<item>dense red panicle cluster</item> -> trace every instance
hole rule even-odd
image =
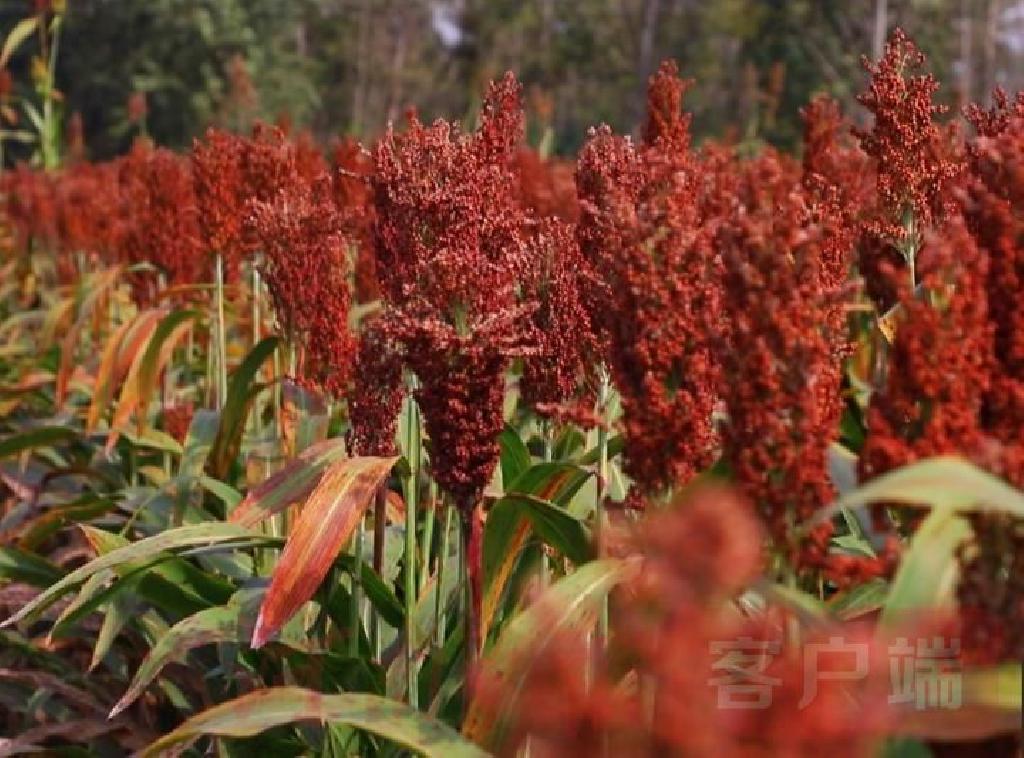
[[[857,131],[865,153],[875,162],[876,192],[874,207],[864,227],[860,247],[860,268],[870,294],[882,307],[889,307],[897,300],[900,289],[908,285],[906,257],[911,246],[920,246],[922,233],[945,218],[953,204],[952,185],[961,173],[962,163],[956,151],[957,135],[954,127],[941,128],[934,119],[945,110],[932,101],[938,86],[931,75],[909,75],[924,64],[924,56],[898,28],[888,42],[882,59],[876,64],[864,63],[872,78],[868,89],[858,100],[873,114],[874,124],[871,131]]]
[[[236,281],[242,261],[257,249],[257,241],[246,224],[249,203],[253,201],[268,202],[300,181],[313,182],[325,169],[325,162],[313,146],[290,141],[279,128],[260,123],[255,126],[251,139],[215,129],[208,130],[203,141],[194,141],[191,157],[197,205],[204,210],[200,215],[200,229],[206,252],[223,256],[227,281]]]
[[[579,215],[579,210],[574,176],[575,168],[573,162],[552,158],[543,158],[537,151],[524,147],[517,152],[515,169],[517,177],[520,202],[523,207],[539,217],[555,216],[567,222],[575,223]]]
[[[405,133],[389,132],[375,150],[374,194],[377,218],[378,271],[387,308],[383,317],[386,330],[401,348],[404,362],[420,382],[415,396],[425,416],[433,476],[464,510],[474,507],[490,478],[498,456],[497,437],[501,430],[505,373],[512,355],[523,354],[534,340],[520,292],[528,261],[524,214],[509,188],[515,185],[511,164],[524,129],[518,82],[510,75],[490,86],[477,133],[464,135],[455,124],[439,121],[428,128],[413,117]]]
[[[34,170],[23,164],[18,164],[11,170],[3,172],[2,187],[5,198],[5,216],[15,233],[18,246],[26,250],[32,242],[52,245],[56,239],[56,209],[54,201],[53,178],[48,174]]]
[[[231,133],[210,128],[202,141],[196,140],[190,153],[197,206],[203,209],[198,221],[206,252],[223,256],[228,281],[237,280],[240,263],[249,250],[243,241],[244,208],[249,189],[244,185],[241,164],[241,138]]]
[[[395,346],[391,344],[372,320],[360,333],[353,369],[353,385],[347,397],[350,426],[346,439],[350,454],[359,455],[389,456],[396,454],[396,426],[403,395],[402,367],[400,357]]]
[[[572,226],[555,217],[550,217],[538,223],[528,242],[530,265],[525,290],[527,298],[537,304],[532,319],[538,343],[537,354],[525,359],[520,386],[522,401],[544,415],[556,410],[556,406],[574,395],[582,376],[595,359],[596,349],[590,318],[581,293],[584,288],[585,267]]]
[[[121,221],[122,207],[121,188],[119,184],[120,161],[104,163],[76,163],[65,170],[57,184],[56,196],[57,206],[57,221],[61,251],[66,254],[87,253],[101,260],[113,261],[123,229]]]
[[[720,229],[717,241],[725,269],[723,306],[729,327],[720,343],[722,372],[721,390],[728,418],[722,427],[723,447],[739,487],[756,503],[778,548],[787,549],[792,524],[804,522],[834,496],[827,470],[827,449],[837,434],[841,412],[841,364],[837,359],[846,341],[845,323],[834,316],[843,303],[845,266],[828,259],[824,242],[831,238],[827,230],[813,221],[807,197],[770,155],[758,160],[753,183],[763,195],[752,205],[740,200]],[[830,251],[842,264],[849,260],[851,249]],[[772,186],[789,193],[773,198]]]
[[[607,352],[607,363],[622,400],[626,440],[625,465],[627,473],[646,490],[659,490],[682,482],[709,463],[716,443],[711,421],[717,370],[712,360],[706,319],[719,312],[719,279],[711,241],[712,225],[701,215],[701,168],[689,148],[688,117],[665,109],[677,106],[686,87],[668,63],[650,80],[651,126],[647,127],[650,140],[639,147],[603,128],[592,133],[581,153],[576,175],[581,209],[577,235],[582,253],[597,278],[597,288],[588,295],[594,327]]]
[[[202,280],[201,249],[197,220],[198,214],[188,160],[168,150],[154,147],[145,141],[138,141],[121,163],[119,175],[121,204],[124,214],[116,254],[118,261],[131,264],[150,261],[166,276],[167,285],[190,283]]]
[[[869,433],[860,457],[861,474],[868,479],[917,459],[958,451],[985,465],[989,452],[981,422],[982,405],[991,385],[992,347],[985,286],[987,261],[960,220],[953,219],[928,239],[926,249],[932,271],[921,283],[930,299],[911,298],[904,302],[905,317],[899,324],[889,355],[886,386],[873,397],[868,416]],[[933,305],[932,299],[944,301]]]
[[[748,504],[726,490],[700,489],[662,511],[651,511],[625,549],[640,564],[616,598],[608,653],[595,668],[593,652],[583,636],[564,632],[539,651],[518,700],[504,688],[507,684],[484,675],[483,696],[512,711],[510,730],[500,754],[513,755],[529,737],[530,753],[542,756],[584,756],[606,751],[612,755],[767,755],[869,755],[885,724],[889,668],[879,644],[868,645],[864,679],[855,683],[821,681],[817,697],[800,707],[805,684],[802,658],[769,651],[764,654],[764,675],[778,681],[764,707],[734,710],[719,707],[716,681],[753,685],[742,673],[756,667],[736,661],[733,676],[720,666],[727,656],[715,647],[747,639],[747,656],[757,656],[757,643],[780,644],[782,618],[772,614],[759,623],[741,622],[721,608],[761,570],[761,533]],[[850,652],[833,651],[820,653],[821,670],[850,671]],[[851,629],[843,631],[845,641],[865,641],[866,634]],[[615,672],[625,668],[635,671],[635,687]],[[812,634],[806,642],[830,644]]]
[[[375,216],[370,179],[373,169],[373,160],[369,152],[355,140],[346,138],[336,143],[333,153],[333,182],[335,202],[341,217],[342,230],[350,246],[354,265],[353,295],[357,303],[372,302],[380,297],[378,278],[376,270],[376,252],[373,242],[373,228]]]
[[[296,172],[290,185],[286,185],[269,201],[250,201],[249,231],[262,252],[261,266],[274,303],[276,316],[287,339],[298,351],[298,376],[334,395],[341,395],[349,379],[355,342],[347,326],[350,298],[348,281],[349,265],[341,224],[331,193],[329,176],[325,173],[310,183]]]

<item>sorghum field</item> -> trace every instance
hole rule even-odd
[[[939,87],[911,39],[895,31],[858,99],[871,118],[855,129],[826,97],[805,104],[803,145],[795,156],[723,139],[691,144],[685,82],[669,60],[648,81],[646,127],[636,141],[596,125],[573,160],[554,158],[527,146],[521,88],[512,72],[490,83],[475,118],[425,124],[413,113],[367,145],[343,140],[326,149],[306,135],[266,124],[244,133],[212,129],[183,154],[153,145],[143,130],[126,156],[90,163],[59,121],[52,67],[37,72],[36,98],[24,104],[36,158],[3,173],[0,272],[0,755],[139,755],[582,756],[1010,756],[1019,754],[1024,614],[1024,97],[995,94],[995,107],[948,114],[933,101]],[[40,12],[9,35],[3,56],[32,34],[56,57],[60,15]]]

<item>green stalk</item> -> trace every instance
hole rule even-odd
[[[551,462],[552,458],[552,444],[550,436],[550,426],[547,420],[541,419],[540,426],[543,448],[543,458],[544,462]],[[542,587],[547,587],[550,583],[549,579],[550,569],[550,558],[547,551],[546,546],[542,544],[541,550],[540,582]]]
[[[221,410],[226,401],[227,389],[226,335],[224,297],[224,271],[222,254],[216,254],[215,267],[216,303],[217,311],[217,350],[218,388],[216,409]]]
[[[437,592],[435,596],[435,617],[436,645],[441,648],[444,644],[447,616],[447,611],[442,606],[442,592],[445,568],[450,547],[450,539],[454,510],[451,506],[444,505],[445,517],[441,539],[439,556]]]
[[[604,551],[604,534],[605,510],[603,501],[608,477],[608,433],[605,425],[608,399],[610,391],[609,375],[603,366],[600,373],[600,382],[598,394],[598,416],[602,423],[598,430],[598,452],[594,535],[597,558],[602,558]],[[602,603],[597,633],[597,644],[603,649],[607,640],[609,623],[607,598]]]
[[[375,494],[374,519],[374,540],[373,567],[376,574],[382,577],[386,546],[387,498],[387,487],[386,483],[380,486]],[[371,629],[373,637],[372,644],[375,661],[380,661],[382,656],[382,640],[383,634],[382,619],[375,612]]]
[[[350,611],[350,630],[348,642],[348,653],[353,658],[357,658],[359,654],[359,634],[361,622],[360,608],[361,604],[361,576],[363,560],[364,519],[360,519],[355,539],[355,568],[351,578],[352,584]]]
[[[431,481],[429,487],[430,496],[425,513],[423,542],[421,563],[423,567],[420,577],[419,587],[421,594],[430,576],[430,564],[437,505],[438,489],[436,483]],[[437,591],[440,592],[440,584]]]
[[[254,261],[252,268],[252,325],[253,331],[252,340],[253,348],[259,343],[261,336],[261,328],[260,295],[261,283],[259,270]],[[254,434],[258,437],[262,432],[262,421],[259,402],[253,402],[252,423]],[[263,373],[261,368],[259,373]]]
[[[420,464],[420,448],[421,444],[420,423],[418,408],[410,391],[406,400],[407,404],[405,439],[410,472],[407,479],[406,494],[406,505],[404,593],[405,597],[405,644],[407,688],[409,703],[413,708],[418,708],[418,699],[417,672],[413,660],[413,642],[414,622],[413,617],[416,595],[416,568],[417,556],[416,533],[416,515],[418,504],[418,491]]]

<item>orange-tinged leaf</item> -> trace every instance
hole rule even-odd
[[[89,288],[78,309],[77,318],[67,332],[61,343],[60,365],[58,370],[55,394],[55,402],[59,407],[64,401],[72,371],[76,364],[74,360],[80,334],[89,324],[98,304],[117,280],[122,271],[123,266],[115,266],[98,274]]]
[[[326,468],[345,455],[344,442],[340,437],[317,443],[289,462],[280,470],[249,491],[244,499],[231,513],[228,520],[249,527],[283,510],[293,503],[306,500],[318,485]]]
[[[501,558],[490,577],[486,588],[481,611],[481,637],[485,639],[508,581],[519,555],[529,538],[532,528],[530,520],[520,515],[511,536],[501,551]],[[571,482],[577,473],[571,468],[567,467],[557,471],[538,488],[536,496],[548,500],[555,498],[565,485]]]
[[[109,339],[104,350],[96,376],[94,395],[87,415],[86,426],[87,431],[94,430],[104,410],[113,397],[115,390],[141,348],[146,344],[163,313],[157,310],[143,312],[133,321],[122,324]]]
[[[260,647],[313,595],[340,551],[354,532],[362,516],[374,500],[375,492],[388,475],[397,458],[357,457],[338,461],[328,469],[304,506],[294,526],[273,574],[270,587],[264,599],[253,635],[252,648]]]
[[[141,752],[140,758],[179,753],[204,734],[225,737],[251,737],[276,726],[301,721],[342,724],[378,735],[405,748],[402,754],[410,753],[432,758],[483,758],[488,754],[461,737],[447,725],[405,704],[375,695],[359,693],[346,693],[330,695],[297,687],[273,687],[258,690],[235,699],[212,707],[194,716]]]
[[[192,327],[191,320],[199,316],[195,311],[179,311],[166,314],[152,331],[144,351],[137,353],[124,384],[111,424],[111,431],[105,448],[109,455],[117,439],[121,428],[126,425],[133,412],[138,410],[140,416],[138,433],[142,433],[144,426],[145,406],[154,389],[160,370],[168,361],[175,346]]]

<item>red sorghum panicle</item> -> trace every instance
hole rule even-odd
[[[298,354],[298,378],[318,386],[333,395],[340,395],[347,386],[355,343],[348,326],[350,295],[348,281],[349,265],[338,215],[332,198],[329,178],[326,172],[309,184],[296,173],[292,184],[281,189],[271,201],[250,201],[249,232],[257,242],[263,255],[261,264],[282,331]]]
[[[577,177],[581,211],[578,233],[581,251],[598,279],[596,291],[587,295],[593,323],[606,352],[612,378],[622,400],[626,443],[625,469],[644,490],[656,491],[684,481],[711,462],[716,442],[711,420],[716,369],[712,360],[706,323],[719,311],[719,271],[711,240],[711,224],[702,219],[700,167],[689,149],[688,117],[675,110],[686,86],[676,77],[674,65],[666,63],[650,82],[651,112],[648,134],[652,140],[638,147],[603,128],[592,133],[580,155]]]
[[[413,117],[405,133],[390,132],[376,147],[373,183],[377,217],[378,271],[386,304],[384,318],[387,332],[401,346],[404,362],[420,381],[416,396],[425,418],[433,476],[464,511],[474,507],[492,474],[498,455],[497,438],[503,426],[504,377],[511,355],[520,354],[533,342],[527,308],[519,301],[528,259],[524,234],[524,216],[509,188],[515,184],[511,164],[523,127],[518,84],[510,74],[489,89],[478,132],[469,136],[443,120],[427,128]]]
[[[94,164],[85,162],[75,163],[62,174],[57,186],[57,223],[62,251],[69,253],[86,253],[111,263],[119,247],[119,238],[125,229],[121,205],[122,201],[119,176],[121,160],[111,162]]]
[[[372,156],[364,147],[354,140],[346,138],[336,144],[333,153],[332,174],[335,200],[345,236],[350,245],[350,256],[353,260],[354,270],[354,299],[358,303],[372,302],[380,297],[378,276],[376,270],[376,251],[373,238],[373,230],[375,215],[370,184],[370,175],[373,170]]]
[[[925,457],[947,453],[960,453],[986,466],[989,454],[980,416],[982,405],[990,386],[992,363],[992,328],[989,320],[986,291],[987,260],[958,218],[953,218],[927,241],[928,273],[922,283],[927,297],[906,299],[904,317],[900,320],[888,359],[886,384],[873,395],[868,415],[868,435],[859,459],[860,476],[870,479],[897,467]]]
[[[56,211],[52,176],[45,172],[35,170],[20,162],[13,169],[3,172],[1,189],[5,198],[5,217],[14,229],[17,243],[21,249],[27,249],[30,244],[53,245],[56,239]]]
[[[988,438],[987,467],[1019,488],[1024,486],[1024,332],[1020,303],[1024,293],[1024,96],[1019,94],[1011,105],[1003,93],[997,91],[993,110],[971,109],[970,116],[981,137],[968,147],[972,179],[968,186],[965,213],[971,232],[989,260],[986,287],[989,317],[993,330],[993,357],[990,388],[982,404],[981,423]],[[973,538],[961,548],[961,573],[958,590],[964,653],[975,662],[987,664],[1024,659],[1024,519],[1006,514],[972,513]]]
[[[197,205],[203,211],[199,215],[199,226],[203,243],[210,254],[223,256],[228,281],[236,281],[240,265],[248,250],[243,234],[243,227],[248,190],[242,168],[242,139],[231,133],[210,128],[206,133],[204,140],[194,142],[190,157]]]
[[[869,294],[884,308],[890,307],[898,298],[899,289],[909,284],[908,263],[922,243],[922,233],[944,219],[953,205],[951,185],[961,172],[961,162],[956,154],[956,131],[936,124],[935,118],[945,110],[932,101],[938,86],[931,75],[911,74],[924,65],[924,56],[901,30],[897,29],[888,42],[882,59],[875,64],[865,61],[865,67],[871,76],[869,88],[857,98],[873,115],[874,123],[871,131],[857,130],[864,151],[875,162],[876,198],[869,218],[864,224],[860,249],[860,266]]]
[[[786,181],[784,172],[776,176],[791,193],[776,201],[749,208],[741,203],[721,227],[718,239],[725,269],[723,305],[729,322],[720,344],[723,375],[721,384],[727,418],[722,427],[723,446],[737,483],[757,507],[778,549],[790,551],[792,529],[831,501],[833,493],[827,470],[827,448],[838,435],[841,410],[841,366],[837,358],[846,342],[844,324],[833,315],[843,302],[844,286],[830,269],[824,246],[828,232],[812,220],[804,192]],[[769,180],[769,166],[756,171],[762,181]],[[849,255],[850,249],[832,252]]]
[[[524,147],[516,153],[516,172],[519,182],[518,187],[520,202],[527,211],[539,217],[555,216],[573,224],[578,218],[579,210],[574,175],[575,166],[572,162],[549,157],[544,159],[536,150]]]
[[[539,223],[529,241],[530,265],[526,296],[538,305],[532,316],[538,341],[538,354],[525,359],[520,386],[522,401],[545,416],[556,406],[572,397],[579,386],[582,376],[594,358],[596,350],[589,316],[581,295],[585,267],[572,226],[552,216]]]
[[[389,456],[397,453],[396,438],[396,426],[403,395],[401,358],[396,349],[380,331],[374,322],[370,321],[359,335],[351,388],[347,398],[351,426],[346,438],[350,454],[359,455]]]
[[[119,259],[126,263],[151,262],[164,274],[168,285],[191,283],[201,280],[203,273],[198,223],[198,214],[189,163],[182,157],[166,149],[152,147],[149,143],[139,140],[120,165],[120,191],[124,228],[118,236]]]

